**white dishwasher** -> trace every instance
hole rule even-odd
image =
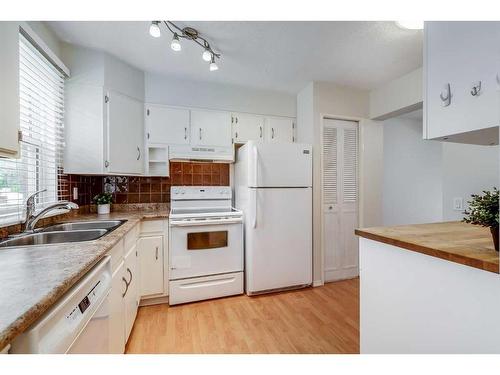
[[[12,343],[10,353],[43,353],[47,354],[68,353],[93,354],[102,353],[109,353],[109,303],[108,298],[111,285],[111,275],[110,258],[106,257],[95,266],[79,281],[52,307],[36,322],[25,332],[16,338]]]

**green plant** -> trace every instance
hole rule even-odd
[[[463,221],[467,223],[484,226],[484,227],[497,228],[499,227],[499,191],[496,187],[491,191],[483,191],[484,195],[477,195],[475,194],[471,195],[472,200],[468,202],[470,208],[464,212],[465,216]]]
[[[112,194],[110,193],[101,193],[94,196],[94,197],[92,201],[96,204],[99,205],[109,204],[112,203]]]

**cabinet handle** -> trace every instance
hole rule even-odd
[[[272,134],[272,139],[274,139],[275,132],[273,127],[271,130]]]
[[[444,106],[445,107],[450,105],[451,103],[451,90],[450,85],[448,82],[444,87],[443,91],[440,94],[440,98],[442,102],[442,106]]]
[[[132,283],[133,277],[131,270],[128,268],[127,267],[127,271],[130,275],[130,280],[128,282],[129,285]]]
[[[238,132],[235,132],[235,138],[238,138]]]
[[[262,126],[259,127],[260,131],[260,138],[264,137],[263,136],[263,130]]]
[[[471,93],[472,96],[478,96],[481,90],[481,81],[477,81],[473,86],[470,93]]]
[[[140,148],[137,146],[138,156],[137,155],[137,160],[140,160],[141,154]]]
[[[236,125],[238,122],[238,117],[236,117],[235,119]]]
[[[202,128],[199,128],[199,140],[203,139],[202,138]]]
[[[122,279],[124,282],[126,286],[125,292],[123,294],[122,292],[122,297],[123,299],[126,295],[128,291],[129,285],[130,284],[126,281],[125,277],[122,277]]]
[[[109,167],[109,161],[106,160],[104,164],[106,168]]]
[[[159,252],[159,248],[160,247],[156,246],[156,252],[155,256],[156,260],[158,260]]]
[[[185,133],[184,131],[185,135],[184,133],[184,139],[187,140],[187,127],[184,128]]]

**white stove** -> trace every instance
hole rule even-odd
[[[169,220],[169,262],[170,266],[169,279],[169,301],[170,305],[243,293],[243,212],[232,207],[232,192],[230,187],[177,186],[171,188],[171,208]]]

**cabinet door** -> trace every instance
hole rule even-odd
[[[140,296],[146,296],[164,293],[163,242],[163,236],[154,236],[150,237],[143,237],[138,240],[138,246],[141,280],[141,287]]]
[[[152,105],[146,105],[146,126],[147,138],[150,143],[161,144],[176,144],[180,145],[185,144],[189,144],[190,115],[189,110],[183,109],[170,108],[162,106]]]
[[[266,131],[267,135],[266,137],[266,141],[271,142],[294,142],[294,120],[287,118],[274,118],[270,117],[266,119]]]
[[[123,354],[125,347],[125,314],[124,295],[126,288],[126,282],[124,279],[124,263],[122,259],[121,262],[113,274],[112,278],[111,291],[109,296],[110,310],[110,353],[115,354]]]
[[[127,281],[128,287],[124,297],[125,311],[125,337],[127,341],[130,334],[136,317],[139,301],[139,286],[140,280],[139,278],[136,245],[133,245],[125,257],[124,268],[124,276]]]
[[[142,103],[137,100],[115,92],[109,92],[107,96],[107,129],[108,163],[107,172],[115,173],[138,174],[143,173],[143,157],[144,153],[143,148],[144,141],[143,134],[144,108]]]
[[[191,145],[208,146],[213,146],[228,147],[232,145],[231,126],[231,114],[228,112],[193,110],[191,113]]]
[[[496,80],[499,57],[498,39],[500,35],[500,22],[427,22],[425,28],[425,59],[424,63],[425,81],[425,89],[424,106],[426,121],[424,132],[424,138],[430,139],[446,137],[462,133],[498,126],[498,84]],[[449,105],[445,105],[440,95],[446,96],[449,84],[451,97]],[[481,89],[478,95],[472,95],[473,86],[481,82]]]
[[[17,22],[0,22],[0,44],[2,47],[2,51],[0,55],[0,120],[0,156],[12,157],[16,157],[19,151],[18,134],[20,127],[19,79],[19,26]]]
[[[233,114],[231,119],[233,131],[233,138],[235,143],[244,143],[250,140],[263,140],[264,136],[264,118],[260,116],[245,114]]]

